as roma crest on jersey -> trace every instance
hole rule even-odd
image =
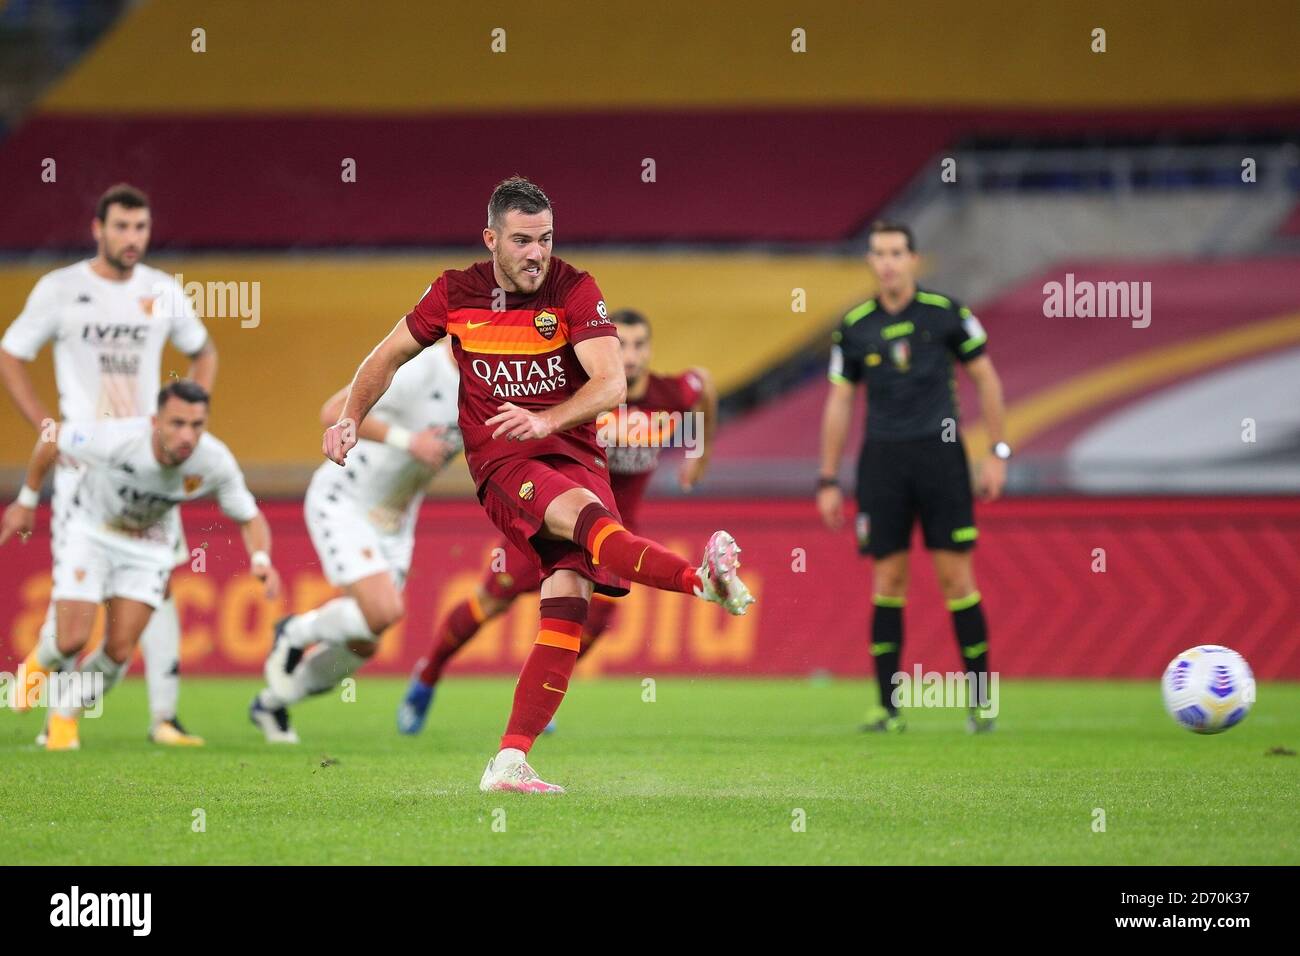
[[[520,498],[527,501],[533,498],[535,491],[535,485],[530,479],[521,485],[518,494]]]
[[[202,476],[196,475],[183,476],[183,490],[186,495],[192,494],[199,489],[203,482]]]
[[[558,326],[558,319],[556,315],[548,310],[543,310],[534,317],[534,325],[539,334],[546,340],[550,340],[555,336]]]
[[[147,317],[153,317],[154,306],[158,296],[145,296],[139,298],[138,301],[143,313]]]

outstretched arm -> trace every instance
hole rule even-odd
[[[413,337],[404,318],[394,328],[385,339],[381,341],[359,367],[353,380],[338,422],[325,430],[323,441],[323,453],[336,464],[344,465],[348,452],[358,441],[357,429],[375,403],[387,390],[398,368],[421,351],[424,346]]]

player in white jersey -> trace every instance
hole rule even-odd
[[[132,187],[120,184],[109,189],[99,201],[91,229],[98,248],[96,257],[48,273],[37,282],[24,308],[0,341],[0,376],[18,409],[39,432],[53,419],[35,390],[26,366],[52,341],[61,419],[67,422],[152,415],[161,377],[161,355],[167,341],[192,360],[187,376],[208,391],[213,387],[217,354],[204,326],[174,278],[141,262],[149,241],[151,222],[147,196]],[[202,739],[185,732],[176,715],[179,690],[179,620],[168,593],[141,640],[151,714],[150,739],[160,744],[201,745]],[[61,459],[55,467],[51,548],[55,566],[61,562],[62,540],[70,498],[80,476],[75,467]],[[175,564],[190,560],[183,536],[178,538]],[[51,636],[55,624],[52,603],[40,632]]]
[[[278,596],[279,578],[270,561],[270,527],[247,488],[241,470],[227,446],[205,431],[209,408],[208,393],[192,381],[179,380],[161,389],[154,417],[64,422],[58,429],[56,442],[38,440],[29,463],[25,486],[0,520],[0,546],[16,533],[24,538],[33,531],[38,489],[60,454],[75,459],[82,466],[63,532],[62,558],[55,569],[53,589],[57,626],[54,638],[43,636],[14,686],[30,707],[49,674],[58,669],[78,676],[78,687],[94,689],[76,702],[51,700],[46,750],[63,750],[79,748],[78,718],[83,708],[94,709],[129,666],[137,641],[163,597],[174,564],[179,504],[214,494],[223,512],[240,526],[254,576],[264,582],[268,599]],[[101,601],[108,605],[104,641],[74,667],[73,660],[88,642]]]
[[[298,737],[289,724],[288,707],[309,695],[327,692],[359,667],[374,653],[380,635],[404,616],[402,592],[412,556],[418,511],[428,482],[461,448],[458,418],[459,372],[447,346],[431,347],[397,370],[390,387],[358,432],[357,452],[342,469],[329,461],[318,467],[303,503],[307,526],[327,580],[345,593],[306,613],[287,617],[276,624],[276,640],[264,667],[267,686],[253,699],[249,717],[271,743],[298,743]],[[348,390],[344,387],[322,407],[321,420],[327,426],[337,421]]]

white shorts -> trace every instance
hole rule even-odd
[[[328,484],[315,479],[309,487],[304,504],[306,524],[326,578],[334,587],[342,587],[379,573],[389,573],[399,591],[403,588],[412,558],[414,546],[413,524],[396,533],[384,533],[369,520],[359,504],[344,494],[334,493]]]
[[[130,547],[117,548],[73,522],[65,525],[61,534],[60,553],[54,563],[52,597],[56,601],[68,600],[98,603],[112,597],[129,598],[156,608],[162,602],[173,567],[167,556],[149,557]]]
[[[73,499],[84,472],[84,466],[60,462],[55,466],[51,507],[51,552],[54,564],[58,565],[63,534],[73,509]],[[174,565],[189,564],[191,557],[177,507],[171,520],[175,522],[176,533]]]

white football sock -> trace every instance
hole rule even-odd
[[[351,597],[338,597],[317,608],[297,616],[290,620],[285,629],[285,637],[290,647],[304,648],[313,643],[323,642],[335,645],[342,645],[351,640],[373,640],[374,638],[357,602]]]
[[[310,695],[328,692],[363,665],[367,658],[356,654],[343,644],[319,643],[306,653],[292,675],[292,696],[283,702],[286,706],[297,702]]]
[[[140,638],[152,723],[174,719],[177,713],[180,678],[179,666],[180,636],[179,617],[173,600],[168,596],[156,607]]]
[[[40,629],[36,651],[36,657],[41,666],[53,671],[61,670],[69,666],[75,658],[75,654],[63,654],[58,649],[54,605],[52,601],[47,610],[47,615]]]
[[[106,695],[120,680],[129,667],[130,659],[120,663],[108,658],[102,645],[93,652],[82,659],[80,663],[72,673],[91,676],[79,683],[84,693],[80,700],[68,702],[70,706],[60,706],[55,708],[61,717],[77,718],[84,709],[93,709],[99,699]],[[98,696],[93,693],[93,674],[103,674],[102,690]]]

